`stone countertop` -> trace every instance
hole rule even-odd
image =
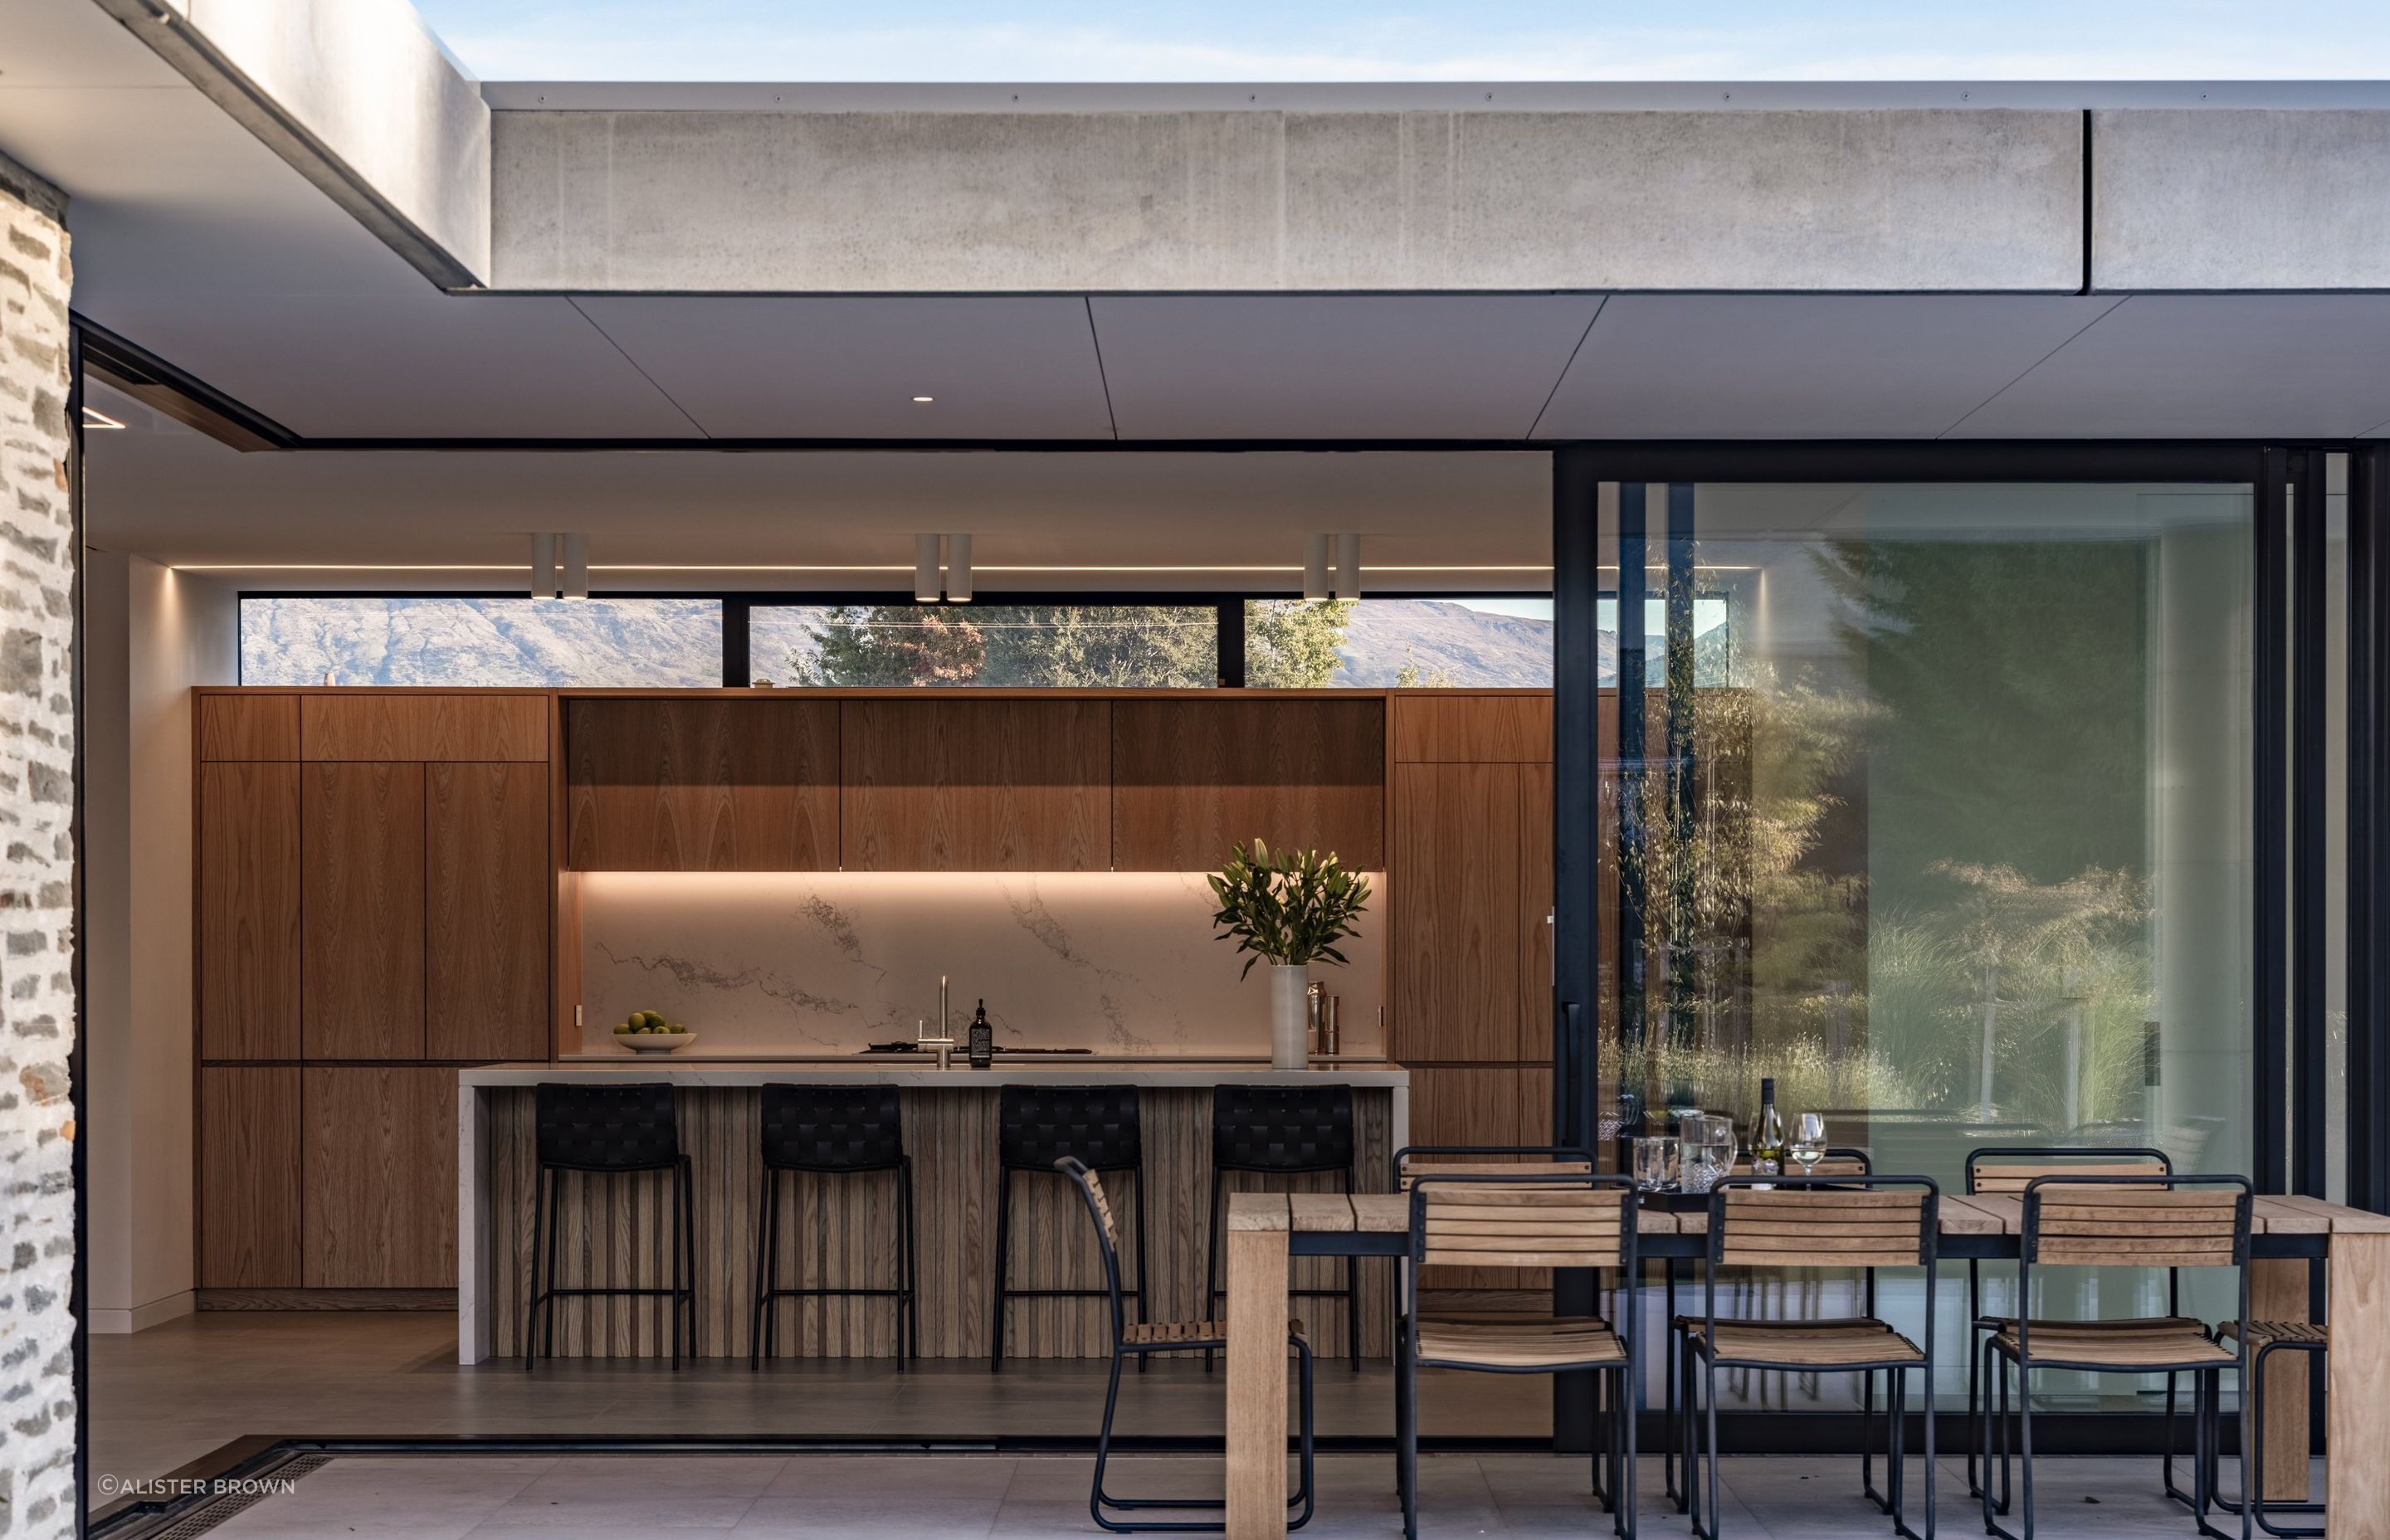
[[[609,1056],[558,1063],[520,1063],[477,1066],[458,1071],[458,1084],[468,1087],[519,1087],[562,1080],[662,1081],[687,1086],[744,1087],[788,1081],[893,1084],[903,1087],[965,1090],[1006,1084],[1085,1085],[1124,1084],[1154,1088],[1200,1088],[1221,1084],[1345,1084],[1359,1088],[1407,1089],[1409,1072],[1384,1059],[1320,1061],[1305,1071],[1281,1071],[1255,1061],[1153,1062],[1145,1059],[1033,1058],[998,1061],[989,1070],[976,1071],[962,1063],[942,1072],[932,1063],[910,1063],[910,1056],[854,1056],[826,1059],[735,1060]]]

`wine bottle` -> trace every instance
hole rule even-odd
[[[1781,1174],[1786,1145],[1783,1123],[1776,1106],[1776,1084],[1773,1078],[1764,1078],[1761,1089],[1761,1108],[1752,1144],[1754,1174],[1770,1176]]]
[[[970,1065],[974,1069],[988,1069],[993,1063],[992,1028],[984,1009],[984,1000],[981,999],[968,1031],[968,1056]]]

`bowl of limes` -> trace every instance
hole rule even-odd
[[[632,1012],[624,1021],[612,1029],[617,1041],[637,1053],[667,1053],[694,1042],[697,1034],[681,1023],[669,1021],[662,1012],[643,1010]]]

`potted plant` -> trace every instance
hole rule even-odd
[[[1269,963],[1273,1021],[1273,1066],[1281,1069],[1306,1068],[1306,993],[1309,965],[1321,957],[1341,964],[1346,961],[1335,943],[1357,932],[1352,922],[1364,909],[1371,892],[1366,878],[1344,870],[1332,852],[1325,855],[1311,850],[1272,853],[1258,840],[1233,847],[1221,871],[1206,878],[1220,907],[1214,918],[1220,940],[1236,940],[1238,952],[1250,953],[1241,978],[1260,960]]]

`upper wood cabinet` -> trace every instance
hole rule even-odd
[[[456,1089],[454,1071],[432,1066],[310,1067],[303,1072],[303,1286],[310,1288],[444,1288],[456,1284]]]
[[[202,1288],[294,1288],[302,1284],[301,1071],[295,1066],[205,1067],[199,1071],[200,1140],[198,1189],[199,1218],[196,1282]]]
[[[1549,692],[1514,695],[1449,694],[1404,694],[1393,698],[1394,759],[1400,763],[1547,763],[1553,759],[1553,702]]]
[[[303,766],[302,834],[304,892],[304,1056],[310,1059],[416,1059],[425,1053],[425,767],[418,764],[323,763]]]
[[[300,758],[300,711],[298,696],[265,694],[220,694],[197,697],[199,758],[204,761],[287,761]]]
[[[1111,701],[1081,698],[1049,700],[853,699],[842,704],[842,858],[851,870],[1102,870],[1111,866],[1110,760]]]
[[[302,1011],[301,766],[294,763],[210,763],[200,765],[198,839],[200,1052],[210,1059],[287,1059],[300,1053]]]
[[[1384,865],[1385,706],[1381,697],[1352,699],[1125,699],[1112,702],[1112,861],[1120,870],[1214,870],[1234,843],[1258,837],[1270,846],[1332,850],[1349,869],[1377,870]]]
[[[1520,1004],[1521,768],[1513,764],[1426,764],[1395,766],[1396,856],[1393,935],[1394,1057],[1404,1061],[1510,1061],[1518,1052]]]
[[[474,692],[447,694],[311,695],[299,698],[301,758],[321,761],[544,761],[548,759],[549,696]]]
[[[436,1059],[546,1058],[548,1049],[549,908],[550,884],[547,767],[539,764],[437,763],[425,767],[426,1057]]]
[[[829,869],[839,864],[839,704],[826,699],[571,699],[566,713],[568,865],[577,869],[692,871]]]

